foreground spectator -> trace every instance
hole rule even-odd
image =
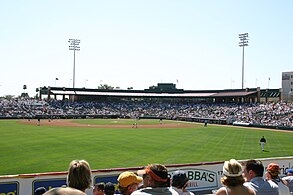
[[[279,195],[279,192],[278,185],[274,183],[274,182],[270,180],[268,181],[263,178],[264,171],[264,167],[261,161],[252,160],[248,160],[245,164],[245,165],[243,173],[246,178],[247,182],[244,183],[244,185],[253,189],[256,193],[256,195]]]
[[[82,192],[79,190],[73,188],[67,187],[64,188],[62,187],[58,188],[53,188],[45,193],[44,195],[87,195],[83,192]]]
[[[133,192],[137,190],[140,183],[142,182],[143,178],[136,175],[132,172],[127,171],[120,174],[117,180],[118,182],[118,188],[120,193],[124,195],[129,195]]]
[[[107,195],[114,195],[115,193],[115,187],[113,183],[109,182],[105,184],[104,194]]]
[[[287,172],[287,176],[282,178],[281,180],[283,184],[287,186],[289,190],[290,195],[293,195],[293,169],[288,169]]]
[[[139,175],[143,174],[144,181],[144,186],[148,186],[132,193],[132,195],[143,195],[156,194],[161,195],[159,194],[172,195],[179,195],[175,190],[170,187],[170,179],[168,176],[168,172],[166,167],[162,165],[158,164],[152,164],[148,166],[143,170],[138,171]]]
[[[234,159],[229,160],[231,161],[225,161],[223,168],[223,176],[221,179],[221,183],[225,186],[221,188],[216,192],[216,195],[239,194],[240,195],[255,195],[255,194],[254,190],[250,188],[243,185],[245,181],[242,175],[242,167],[240,163]]]
[[[278,164],[274,163],[270,163],[267,167],[266,172],[267,170],[266,174],[266,178],[267,180],[271,180],[277,184],[278,186],[278,183],[280,180],[279,176],[280,172],[280,168]]]
[[[172,178],[172,186],[176,192],[178,192],[179,195],[193,195],[195,194],[186,190],[188,184],[188,180],[187,176],[185,172],[181,170],[178,170],[174,172]]]
[[[91,175],[91,170],[89,165],[87,161],[83,160],[74,160],[70,163],[69,167],[67,181],[67,183],[69,187],[77,189],[83,192],[88,188],[90,188],[92,182]]]
[[[103,183],[98,183],[94,185],[93,188],[93,195],[104,195],[105,184]]]

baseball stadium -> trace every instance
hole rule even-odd
[[[292,13],[293,1],[250,1],[154,0],[60,1],[56,0],[44,1],[29,0],[25,1],[2,1],[0,9],[1,23],[0,70],[0,195],[211,195],[293,195],[293,61],[292,52],[293,38]]]
[[[89,163],[92,171],[93,183],[104,182],[111,182],[117,185],[117,176],[124,171],[136,171],[150,164],[157,163],[165,165],[168,169],[171,177],[173,171],[180,169],[187,172],[190,181],[188,189],[197,194],[208,194],[221,187],[220,179],[222,175],[223,162],[230,159],[236,159],[240,161],[251,159],[261,159],[265,166],[272,162],[278,163],[280,167],[280,176],[284,176],[287,170],[293,168],[293,150],[292,146],[293,130],[293,103],[281,101],[282,91],[278,89],[263,90],[259,88],[236,89],[230,90],[189,90],[177,89],[174,83],[158,83],[158,85],[144,90],[115,90],[76,88],[52,87],[40,87],[38,98],[1,99],[0,126],[2,148],[0,152],[2,159],[2,165],[0,169],[0,194],[33,194],[37,188],[42,187],[48,189],[65,185],[68,165],[74,159],[84,159]],[[259,140],[263,135],[267,141],[262,152]],[[284,185],[281,190],[284,194],[288,191]],[[93,194],[92,189],[87,189],[86,194]]]

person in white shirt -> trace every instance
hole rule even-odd
[[[288,187],[290,195],[293,195],[293,169],[289,169],[285,172],[287,172],[287,176],[286,176],[282,178],[281,177],[281,182]]]

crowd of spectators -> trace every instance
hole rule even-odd
[[[85,160],[72,160],[69,166],[66,184],[60,187],[56,187],[48,190],[44,187],[36,188],[34,195],[65,195],[69,194],[84,195],[88,192],[92,191],[94,195],[115,195],[116,190],[118,190],[120,195],[193,195],[198,192],[193,193],[187,189],[192,186],[189,184],[189,178],[187,173],[183,170],[178,169],[171,174],[163,164],[150,164],[137,172],[125,171],[120,174],[117,179],[117,184],[111,182],[103,183],[97,183],[93,185],[92,175],[89,163]],[[212,193],[218,195],[226,195],[230,194],[241,195],[277,195],[281,194],[279,185],[283,184],[288,188],[288,192],[292,195],[293,185],[293,177],[292,175],[293,169],[286,169],[287,176],[281,178],[281,170],[279,164],[273,162],[269,164],[265,171],[265,167],[261,161],[252,159],[241,162],[231,158],[229,161],[225,161],[223,165],[221,181],[222,186],[218,189],[212,190]]]
[[[157,102],[137,102],[133,101],[117,102],[73,102],[57,100],[52,100],[20,99],[17,98],[13,99],[0,99],[0,118],[35,118],[38,116],[46,116],[63,117],[86,116],[90,117],[99,116],[117,116],[121,118],[128,118],[147,117],[171,119],[184,118],[196,118],[216,120],[227,120],[258,125],[293,127],[293,103],[280,102],[274,103],[249,103],[237,104],[233,103],[227,104],[223,104],[181,103],[175,102],[171,103]]]

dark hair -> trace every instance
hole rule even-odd
[[[172,185],[173,187],[182,188],[187,184],[188,180],[187,176],[185,172],[181,170],[178,170],[174,172],[172,178]]]
[[[165,166],[160,164],[152,164],[150,167],[151,170],[158,176],[163,179],[167,179],[167,181],[165,182],[153,180],[156,187],[169,187],[170,185],[170,178],[168,176],[168,172]]]
[[[264,167],[261,161],[252,160],[248,160],[245,164],[246,170],[248,172],[251,170],[257,175],[255,176],[262,177],[264,172]]]
[[[94,185],[95,187],[96,188],[104,191],[105,187],[105,184],[102,182],[98,183],[97,183]]]
[[[113,183],[109,182],[105,184],[104,193],[107,195],[113,195],[115,192],[115,187]]]

